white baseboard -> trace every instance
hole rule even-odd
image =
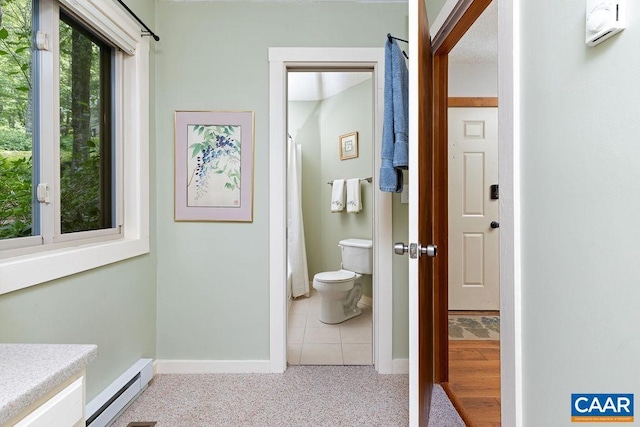
[[[218,373],[270,373],[270,364],[269,360],[161,360],[156,360],[155,366],[157,374],[195,374]]]
[[[393,359],[392,363],[393,365],[392,369],[393,374],[409,374],[409,359]]]
[[[372,297],[370,297],[363,295],[360,300],[360,302],[370,307],[374,306],[373,305],[373,301]]]
[[[268,360],[165,360],[159,359],[154,362],[154,374],[195,374],[218,373],[270,373],[270,365]],[[392,364],[392,374],[409,374],[409,359],[393,359]]]

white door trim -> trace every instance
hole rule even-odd
[[[500,77],[498,89],[499,107],[498,119],[499,127],[499,138],[500,232],[500,269],[501,369],[501,417],[503,425],[519,427],[523,425],[522,367],[521,290],[521,279],[520,182],[519,176],[520,162],[520,71],[519,67],[520,23],[519,0],[498,2],[498,73]]]
[[[269,110],[270,138],[270,173],[270,220],[270,246],[270,370],[277,374],[286,371],[286,336],[287,328],[286,279],[286,149],[286,75],[289,68],[308,68],[316,70],[324,68],[360,68],[373,70],[374,88],[374,139],[375,143],[373,172],[374,198],[374,224],[373,239],[374,261],[373,292],[374,366],[380,374],[393,374],[392,345],[393,319],[392,264],[392,194],[379,191],[378,174],[379,169],[383,118],[384,48],[269,48],[270,90]]]

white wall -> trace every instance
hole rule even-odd
[[[640,367],[637,362],[640,345],[636,332],[640,291],[636,279],[640,274],[640,230],[635,226],[640,205],[640,147],[638,143],[640,102],[637,78],[640,70],[640,10],[630,2],[627,30],[591,49],[584,44],[585,1],[516,0],[516,10],[520,10],[516,64],[520,73],[519,92],[520,187],[516,189],[521,199],[521,283],[522,325],[516,333],[522,344],[522,426],[571,426],[571,393],[640,393]]]
[[[457,65],[449,64],[448,96],[453,97],[498,97],[498,73],[497,66],[481,66]]]
[[[635,2],[628,2],[628,29],[593,49],[584,45],[585,2],[577,0],[563,1],[550,0],[520,1],[521,132],[522,290],[523,395],[525,426],[569,426],[571,393],[635,393],[637,404],[640,393],[640,340],[637,333],[640,297],[640,230],[637,226],[640,207],[640,83],[640,9]]]

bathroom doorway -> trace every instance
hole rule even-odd
[[[379,373],[408,373],[408,360],[404,359],[397,361],[392,360],[393,326],[392,219],[392,199],[390,194],[377,191],[382,129],[384,76],[383,72],[384,48],[269,48],[270,83],[270,192],[269,196],[270,272],[270,372],[283,372],[287,367],[287,331],[289,302],[287,288],[287,228],[286,208],[287,176],[287,79],[289,72],[310,71],[361,71],[370,72],[372,76],[373,108],[373,149],[372,181],[370,185],[372,189],[373,219],[373,262],[372,307],[373,353],[372,362]],[[325,192],[332,189],[325,183]]]
[[[357,293],[344,293],[346,306],[349,294],[361,313],[357,316],[343,321],[341,317],[330,322],[320,321],[321,294],[313,287],[312,280],[315,274],[342,270],[340,242],[349,239],[373,240],[373,200],[374,190],[372,181],[374,162],[374,87],[373,70],[345,69],[341,70],[290,70],[287,74],[287,129],[288,133],[287,162],[287,284],[288,317],[287,338],[287,361],[289,365],[373,365],[373,296],[372,275],[365,274],[357,280]],[[343,180],[358,180],[351,182],[352,188],[345,190]],[[363,297],[358,297],[361,285]]]

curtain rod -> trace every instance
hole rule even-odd
[[[145,36],[149,36],[153,37],[155,41],[159,41],[160,39],[137,15],[122,1],[124,0],[118,0],[118,1],[132,17],[133,17],[145,28],[146,32],[141,35]]]

